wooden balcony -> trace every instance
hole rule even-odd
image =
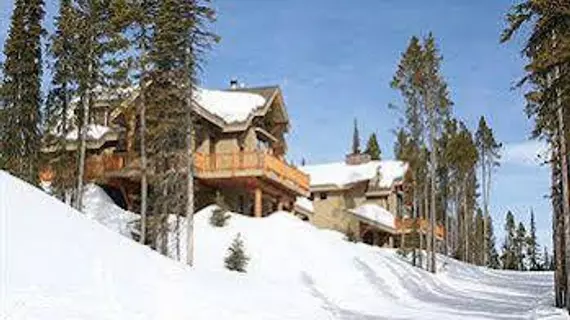
[[[403,219],[398,217],[395,221],[396,228],[398,231],[398,233],[403,233],[407,234],[413,232],[414,228],[420,231],[425,234],[429,231],[430,227],[430,223],[427,219],[419,218],[421,219],[405,218]],[[437,224],[435,231],[436,238],[441,240],[444,239],[445,231],[443,225]]]
[[[250,176],[265,178],[284,186],[300,195],[308,196],[309,192],[309,176],[272,155],[261,152],[235,152],[237,153],[219,154],[196,154],[194,163],[197,177],[204,179],[218,179],[238,177],[252,177]]]
[[[126,156],[121,154],[103,154],[101,155],[92,155],[87,157],[85,164],[85,174],[87,180],[94,180],[103,177],[107,173],[116,171],[120,170],[124,168],[126,164]]]
[[[118,154],[106,154],[102,155],[88,155],[85,161],[85,180],[90,181],[96,180],[102,178],[107,174],[124,168],[126,164],[125,156]],[[49,165],[40,169],[40,180],[46,182],[52,181],[55,177],[55,172]],[[69,164],[67,169],[73,172],[76,170],[76,163],[74,162]]]

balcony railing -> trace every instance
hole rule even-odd
[[[195,156],[195,166],[198,176],[209,177],[227,177],[257,175],[262,175],[277,181],[294,189],[308,194],[309,190],[309,176],[272,155],[261,152],[237,152],[235,153],[202,154],[198,153]]]
[[[414,230],[418,230],[425,234],[430,230],[430,222],[426,219],[421,218],[417,219],[409,218],[398,218],[395,220],[396,228],[399,233],[410,233],[414,231]],[[443,239],[445,234],[444,228],[441,224],[437,224],[435,230],[436,238]]]

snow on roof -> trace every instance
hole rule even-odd
[[[300,208],[312,213],[314,212],[314,209],[312,201],[307,198],[303,197],[297,197],[296,199],[295,206],[297,206]]]
[[[371,161],[363,164],[355,165],[349,165],[343,162],[304,166],[299,169],[310,175],[311,186],[328,185],[334,185],[341,187],[354,183],[373,179],[379,171],[381,179],[378,184],[379,187],[389,188],[397,179],[403,179],[408,166],[405,162],[392,160],[384,160],[380,161]]]
[[[87,140],[97,140],[101,139],[104,135],[111,131],[111,128],[101,125],[93,124],[89,124],[87,128],[88,128],[87,135]],[[69,132],[66,138],[68,140],[77,140],[78,138],[78,131],[79,130],[75,129],[73,131]]]
[[[256,109],[265,105],[266,99],[260,95],[247,92],[224,91],[218,90],[213,90],[198,88],[195,95],[195,99],[198,104],[208,111],[220,117],[227,123],[247,121],[248,116],[253,113]]]
[[[375,223],[388,229],[395,230],[395,226],[394,215],[390,212],[384,208],[376,204],[369,203],[360,206],[354,209],[350,210],[354,215]]]

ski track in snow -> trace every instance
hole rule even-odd
[[[5,233],[0,238],[0,256],[6,259],[2,264],[2,296],[0,319],[297,319],[339,319],[343,320],[412,319],[569,319],[562,310],[552,308],[552,272],[528,273],[490,270],[465,264],[442,256],[437,257],[439,272],[435,275],[415,267],[391,250],[346,242],[340,233],[319,229],[286,213],[276,213],[263,220],[232,214],[227,226],[220,228],[211,227],[208,221],[213,207],[209,207],[196,214],[196,249],[195,266],[192,270],[181,263],[168,259],[122,236],[132,216],[113,207],[112,201],[93,186],[89,194],[96,213],[83,215],[36,189],[0,171],[0,222]],[[247,275],[224,270],[223,259],[229,245],[237,233],[242,233],[247,254],[251,257]],[[103,213],[110,210],[125,216],[117,220]],[[104,227],[92,219],[103,219]]]

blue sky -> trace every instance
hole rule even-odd
[[[353,118],[357,117],[363,139],[372,132],[377,132],[385,159],[392,157],[393,131],[398,126],[400,116],[397,111],[388,109],[388,104],[401,104],[399,94],[388,87],[402,52],[412,35],[425,36],[430,30],[435,35],[444,58],[443,72],[449,84],[456,114],[474,129],[480,115],[484,115],[492,126],[498,139],[505,144],[505,156],[501,167],[496,171],[491,208],[500,238],[505,212],[510,209],[521,219],[528,221],[530,207],[536,212],[541,243],[550,245],[551,210],[547,198],[549,180],[548,169],[539,165],[535,158],[542,144],[527,141],[532,124],[524,115],[522,91],[510,89],[522,75],[523,60],[519,53],[520,41],[501,45],[498,38],[504,25],[504,14],[513,2],[508,0],[457,1],[437,0],[359,0],[296,0],[280,1],[258,0],[213,0],[219,18],[213,28],[223,39],[209,55],[201,79],[203,85],[212,88],[226,88],[232,76],[249,86],[278,84],[282,87],[292,123],[292,129],[289,135],[289,158],[298,163],[305,157],[309,163],[342,160],[350,145]],[[13,0],[0,0],[0,43],[5,41]],[[56,0],[46,0],[49,25],[56,10]]]

